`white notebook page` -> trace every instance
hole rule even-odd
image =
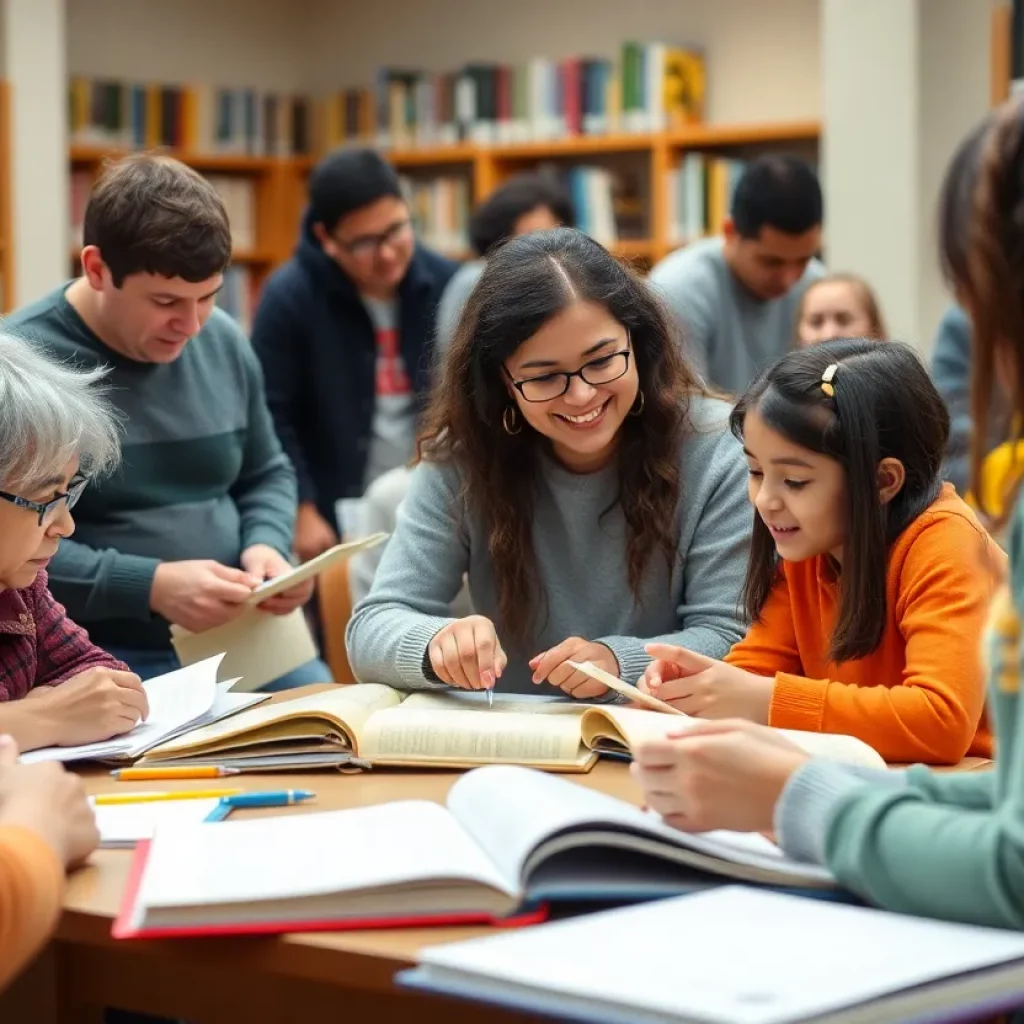
[[[1008,931],[947,924],[834,903],[727,885],[715,890],[422,951],[421,962],[609,1006],[717,1024],[779,1024],[833,1011],[948,976],[1024,957],[1024,935]],[[642,955],[615,956],[617,950],[643,950]]]

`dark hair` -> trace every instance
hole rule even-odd
[[[1021,422],[1024,411],[1024,128],[1024,105],[1014,99],[991,113],[967,135],[957,150],[947,170],[940,193],[939,214],[939,240],[943,272],[965,308],[972,325],[971,393],[972,397],[971,489],[983,512],[995,519],[997,528],[1003,525],[1014,505],[1017,487],[1005,502],[1003,515],[995,516],[985,505],[985,488],[981,486],[981,471],[991,427],[993,397],[1000,353],[1012,357],[1005,369],[1011,372],[1008,417],[1003,432],[1015,448],[1021,436]]]
[[[107,165],[93,188],[84,213],[83,246],[96,246],[118,288],[130,274],[147,273],[198,283],[224,271],[231,258],[231,234],[225,206],[213,185],[195,170],[172,158],[151,154],[135,154]]]
[[[567,193],[558,180],[547,174],[539,172],[526,172],[514,176],[489,195],[475,210],[469,223],[469,237],[472,248],[480,256],[485,256],[497,245],[514,235],[516,222],[525,214],[541,207],[546,207],[563,226],[574,227],[576,223],[575,209]]]
[[[842,339],[791,352],[760,375],[737,404],[731,416],[732,432],[742,440],[746,413],[755,411],[767,426],[795,444],[839,461],[846,474],[848,557],[843,559],[839,613],[829,655],[836,664],[867,656],[877,648],[884,632],[886,611],[886,566],[889,547],[904,529],[936,499],[942,487],[941,468],[950,428],[948,411],[915,351],[900,343],[879,344],[869,339]],[[744,590],[744,602],[749,619],[757,621],[782,568],[769,529],[755,512],[749,565]],[[877,473],[881,459],[897,458],[905,468],[905,483],[886,505],[879,499]],[[824,371],[835,363],[831,397],[822,387]]]
[[[351,149],[343,148],[326,155],[315,167],[310,177],[308,188],[310,209],[313,221],[321,224],[329,231],[333,231],[343,217],[384,197],[402,197],[401,182],[395,169],[374,149]]]
[[[744,238],[758,238],[763,227],[767,226],[789,235],[801,235],[822,223],[823,207],[821,187],[815,171],[805,162],[795,157],[784,155],[765,155],[755,159],[748,164],[736,187],[731,206],[731,217],[739,235]]]
[[[419,457],[433,461],[453,459],[464,472],[463,499],[482,515],[497,586],[502,631],[522,642],[533,616],[538,614],[536,558],[532,540],[534,501],[542,451],[540,436],[527,426],[511,435],[502,428],[502,417],[511,401],[503,375],[504,361],[554,316],[580,299],[597,303],[628,330],[644,402],[641,415],[626,417],[620,432],[618,499],[626,521],[628,578],[636,599],[648,561],[659,551],[672,566],[677,557],[676,513],[680,494],[679,450],[690,395],[700,391],[698,379],[682,360],[667,313],[646,283],[588,236],[575,229],[559,228],[515,237],[492,253],[468,301],[442,365],[441,379],[432,392],[419,445]]]

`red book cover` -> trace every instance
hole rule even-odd
[[[544,906],[507,918],[498,918],[482,913],[441,913],[430,915],[332,920],[302,920],[298,921],[189,926],[164,930],[136,928],[131,923],[151,845],[151,841],[141,841],[136,847],[120,909],[110,932],[115,939],[129,939],[261,935],[322,931],[337,931],[482,925],[505,928],[525,926],[542,923],[548,918],[548,907]]]

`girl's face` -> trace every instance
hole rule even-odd
[[[570,470],[583,473],[598,470],[613,457],[620,427],[637,399],[639,385],[638,376],[627,330],[601,306],[580,300],[559,313],[522,344],[505,363],[506,383],[517,410],[517,419],[525,420],[526,425],[551,440],[555,456]]]
[[[786,561],[796,562],[827,553],[842,561],[842,548],[847,532],[847,492],[845,471],[838,461],[795,444],[764,423],[755,408],[746,413],[743,426],[744,448],[748,463],[750,500],[774,539],[779,556]]]
[[[46,567],[50,559],[56,552],[61,539],[74,533],[74,524],[66,499],[51,507],[40,524],[40,511],[22,507],[9,500],[0,500],[0,589],[22,589],[32,584],[38,572]],[[74,458],[67,466],[55,472],[50,480],[40,481],[38,486],[17,489],[16,496],[43,505],[51,502],[60,494],[67,494],[78,469],[78,459]],[[6,495],[13,493],[9,486],[0,486]]]
[[[798,330],[799,346],[804,347],[837,338],[870,337],[875,329],[870,316],[864,305],[858,288],[849,282],[841,281],[827,281],[812,286],[805,295]]]

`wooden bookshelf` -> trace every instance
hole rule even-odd
[[[11,176],[12,160],[10,130],[9,86],[0,80],[0,312],[7,312],[14,308],[15,292],[13,230],[11,211]]]
[[[650,266],[677,247],[669,240],[667,176],[687,151],[725,152],[759,150],[791,145],[810,147],[820,140],[821,126],[816,120],[738,125],[699,124],[669,132],[569,137],[525,143],[404,149],[387,151],[388,160],[401,171],[448,173],[459,166],[471,177],[475,204],[514,174],[550,160],[568,164],[584,161],[597,164],[604,160],[630,155],[648,158],[650,210],[648,217],[651,226],[650,237],[620,240],[611,248],[619,255]],[[308,168],[312,162],[307,160],[301,166]]]
[[[990,36],[990,104],[996,106],[1009,99],[1013,72],[1012,40],[1013,22],[1013,4],[1007,0],[995,4],[992,10]]]
[[[544,141],[499,145],[462,145],[386,151],[387,157],[400,172],[426,176],[457,173],[469,176],[473,202],[477,204],[511,175],[550,161],[569,166],[578,163],[596,164],[619,159],[642,160],[648,180],[650,232],[643,238],[623,238],[610,247],[616,254],[641,266],[651,266],[675,248],[669,238],[667,176],[691,150],[712,153],[748,152],[795,144],[814,146],[822,129],[816,120],[745,125],[696,125],[672,132],[566,137]],[[256,247],[233,253],[233,263],[250,267],[257,288],[272,270],[290,257],[296,244],[309,174],[317,160],[309,156],[282,158],[160,150],[209,175],[243,175],[255,183]],[[71,168],[96,176],[105,162],[128,153],[127,149],[72,145],[68,156]],[[3,225],[9,223],[0,205],[0,261],[10,246],[4,244]],[[447,254],[458,259],[470,258],[466,251]],[[5,152],[0,134],[0,161]]]

